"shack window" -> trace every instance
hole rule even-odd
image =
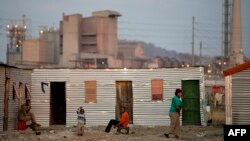
[[[97,102],[96,97],[96,81],[85,81],[85,103],[95,103]]]
[[[163,80],[159,79],[153,79],[155,80],[151,80],[152,97],[152,100],[157,101],[162,101],[163,99]]]

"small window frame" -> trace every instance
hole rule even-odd
[[[151,91],[152,101],[163,101],[163,79],[152,79],[151,82]]]
[[[85,88],[85,103],[97,103],[97,95],[96,91],[97,93],[96,86],[97,82],[95,81],[86,81],[84,82]]]

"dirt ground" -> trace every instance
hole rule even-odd
[[[105,127],[103,126],[93,127],[89,127],[85,128],[85,132],[83,136],[77,136],[77,128],[75,127],[70,128],[66,128],[62,126],[54,126],[49,128],[40,128],[41,135],[36,135],[32,130],[28,129],[24,132],[15,131],[11,131],[0,133],[0,141],[174,141],[178,140],[174,138],[165,138],[164,134],[168,128],[168,126],[157,126],[153,127],[137,126],[130,126],[130,130],[128,135],[124,134],[117,134],[116,129],[112,129],[110,133],[104,132]],[[181,126],[180,141],[198,141],[202,140],[205,141],[223,141],[223,126]]]

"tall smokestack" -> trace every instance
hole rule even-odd
[[[229,57],[230,53],[229,51],[230,47],[230,22],[231,24],[230,17],[230,7],[231,3],[230,5],[230,0],[224,0],[223,3],[223,39],[222,54],[223,55],[225,59]]]
[[[230,61],[229,63],[231,67],[244,63],[244,58],[242,44],[242,40],[241,23],[241,0],[233,0],[232,15],[231,35],[231,44],[230,57]]]

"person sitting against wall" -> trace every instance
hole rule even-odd
[[[121,109],[122,114],[121,115],[121,120],[119,121],[120,120],[111,119],[108,124],[105,130],[105,132],[109,133],[111,129],[111,128],[113,125],[115,129],[116,127],[118,128],[117,131],[119,132],[122,127],[127,127],[127,126],[129,122],[129,117],[128,113],[126,109],[127,108],[123,106]]]
[[[26,128],[26,123],[27,121],[31,121],[30,129],[31,128],[34,132],[35,130],[37,135],[38,135],[41,133],[37,131],[37,127],[42,126],[36,122],[35,116],[33,112],[31,112],[31,101],[30,99],[26,99],[26,102],[23,104],[21,106],[18,113],[18,122],[25,122],[25,130]]]

